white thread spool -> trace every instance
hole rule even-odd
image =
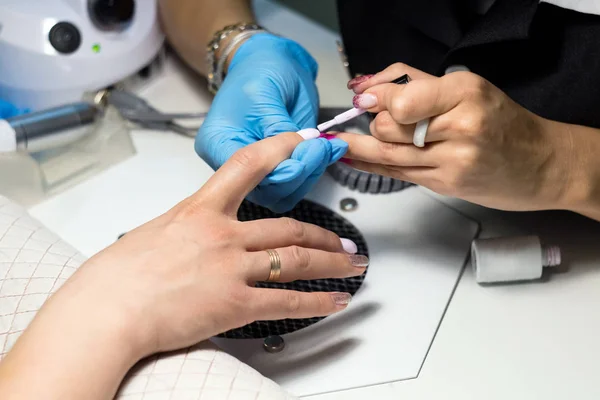
[[[543,246],[537,236],[525,236],[521,237],[494,238],[490,239],[479,239],[472,242],[471,261],[477,283],[511,282],[536,280],[542,278],[543,267],[554,267],[561,264],[561,253],[559,248],[555,246]]]

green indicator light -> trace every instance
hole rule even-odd
[[[94,44],[92,47],[92,51],[95,53],[99,53],[101,49],[101,48],[100,44]]]

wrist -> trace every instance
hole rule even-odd
[[[600,196],[600,164],[596,160],[600,145],[597,131],[593,129],[544,119],[544,130],[548,141],[551,145],[553,154],[556,161],[549,167],[551,178],[547,185],[554,188],[555,195],[552,199],[549,209],[559,209],[573,211],[585,215],[598,214],[600,204],[596,204]]]
[[[130,339],[132,324],[127,319],[125,313],[111,306],[111,293],[108,289],[98,296],[98,286],[92,281],[80,278],[77,274],[47,301],[1,364],[0,375],[10,378],[1,384],[2,390],[18,398],[112,398],[128,370],[144,355],[141,347]]]
[[[118,284],[114,279],[115,273],[109,273],[105,270],[118,265],[119,260],[103,259],[103,253],[101,252],[87,261],[63,286],[56,294],[49,299],[47,313],[60,314],[65,316],[60,320],[69,324],[68,328],[79,333],[84,337],[83,332],[87,332],[91,340],[102,342],[106,353],[118,352],[112,356],[122,364],[133,364],[153,352],[154,348],[151,336],[148,332],[139,300],[132,295],[120,289],[128,284]]]

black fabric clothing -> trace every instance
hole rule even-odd
[[[543,117],[563,122],[600,128],[600,16],[581,13],[534,0],[497,0],[484,15],[479,15],[469,3],[461,0],[337,0],[343,39],[352,75],[375,73],[396,62],[402,62],[440,77],[449,65],[463,65],[492,82],[525,108]]]

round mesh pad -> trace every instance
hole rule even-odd
[[[255,205],[248,201],[244,201],[238,212],[239,221],[248,221],[268,218],[289,217],[304,222],[314,224],[331,231],[343,238],[351,239],[358,245],[358,254],[368,255],[368,249],[365,240],[356,227],[339,215],[324,207],[310,201],[304,200],[297,205],[292,211],[284,214],[276,214],[262,207]],[[307,319],[290,319],[275,321],[258,321],[237,329],[223,333],[220,337],[236,339],[253,338],[263,338],[273,335],[280,335],[296,331],[311,325],[321,320],[323,318],[311,318]],[[257,283],[256,287],[287,289],[308,292],[322,291],[331,292],[346,292],[354,295],[363,283],[366,273],[361,276],[342,279],[327,279],[307,281],[297,281],[289,283],[271,283],[261,282]]]

